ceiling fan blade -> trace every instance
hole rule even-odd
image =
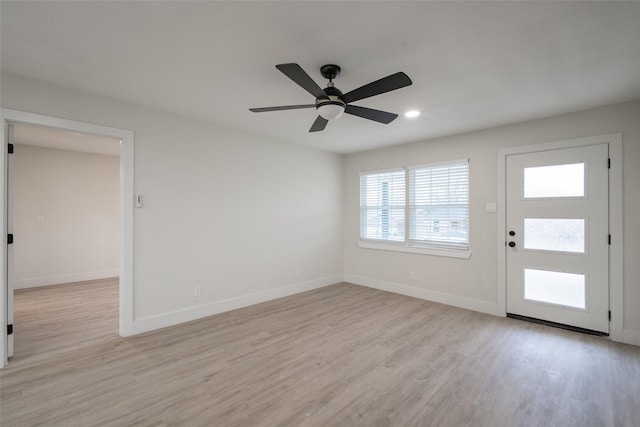
[[[321,87],[296,63],[289,63],[285,64],[280,64],[275,66],[278,69],[288,77],[315,97],[317,98],[326,97],[326,95]]]
[[[275,111],[288,110],[301,109],[310,108],[314,108],[317,106],[314,104],[307,104],[303,105],[299,105],[281,106],[270,107],[252,108],[248,109],[253,112],[264,112]]]
[[[324,130],[328,122],[329,121],[325,119],[321,116],[318,116],[316,120],[314,122],[309,131],[310,132],[315,132]]]
[[[399,72],[394,74],[370,83],[353,90],[345,94],[343,98],[346,103],[349,103],[377,95],[411,85],[412,83],[411,79],[403,72]]]
[[[356,116],[375,121],[386,124],[390,123],[398,117],[399,115],[383,111],[351,105],[346,105],[345,113],[351,114]]]

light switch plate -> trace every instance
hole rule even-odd
[[[486,203],[486,212],[489,213],[494,213],[497,211],[497,207],[496,203]]]

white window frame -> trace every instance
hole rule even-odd
[[[471,257],[470,242],[470,238],[467,245],[459,245],[443,243],[429,242],[417,242],[410,239],[410,185],[410,171],[417,169],[445,166],[449,165],[466,163],[469,168],[469,159],[461,159],[445,162],[407,166],[400,168],[359,172],[360,182],[363,176],[379,174],[390,172],[396,172],[403,169],[405,173],[405,232],[404,241],[399,241],[368,239],[362,237],[362,206],[360,207],[359,218],[359,247],[369,249],[401,252],[467,259]],[[360,183],[360,189],[359,200],[362,201],[362,187]]]

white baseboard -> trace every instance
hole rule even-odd
[[[252,305],[331,285],[342,281],[342,275],[338,274],[321,278],[268,290],[251,294],[214,302],[159,315],[138,319],[133,322],[133,333],[138,334],[198,319]]]
[[[13,289],[21,289],[53,285],[58,284],[69,283],[118,277],[120,274],[120,269],[111,269],[107,270],[95,271],[70,274],[51,276],[47,276],[13,280]]]
[[[444,304],[488,314],[504,317],[498,311],[497,303],[488,302],[430,290],[389,282],[351,274],[346,274],[343,279],[346,282],[412,297]]]

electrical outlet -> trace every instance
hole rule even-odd
[[[295,271],[295,273],[296,277],[300,276],[302,269],[301,267],[297,267]]]
[[[195,286],[193,290],[194,297],[200,297],[201,295],[201,288],[199,286]]]
[[[411,271],[407,274],[409,274],[409,279],[411,280],[415,280],[415,272]]]

